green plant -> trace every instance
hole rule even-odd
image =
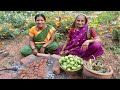
[[[61,33],[66,33],[64,34],[68,33],[68,29],[72,26],[73,20],[72,21],[69,17],[65,19],[62,19],[64,20],[60,22],[60,25]]]
[[[64,34],[63,33],[59,33],[57,30],[55,33],[55,39],[58,43],[59,42],[62,40],[66,40],[66,38]]]
[[[35,27],[35,22],[34,21],[30,21],[29,23],[28,21],[26,28],[29,29],[33,27],[34,25]]]
[[[108,44],[107,49],[110,50],[115,54],[120,54],[120,44],[118,43],[116,44],[109,45]]]
[[[110,23],[115,20],[116,20],[119,15],[119,13],[117,12],[111,11],[107,11],[103,13],[102,13],[91,22],[94,24],[106,24]]]
[[[24,35],[28,35],[29,33],[29,29],[25,30],[23,30],[19,33],[24,36]]]
[[[12,28],[14,27],[10,24],[6,23],[2,24],[0,24],[0,39],[2,39],[15,38],[18,34],[19,36],[20,31],[18,29]]]
[[[9,23],[12,23],[16,29],[17,28],[23,27],[26,22],[26,16],[21,12],[22,13],[15,11],[17,12],[12,12],[7,11],[3,12],[0,12],[1,16],[0,14],[1,20],[2,21]]]
[[[55,22],[56,22],[55,18],[51,17],[49,17],[48,19],[47,17],[46,23],[55,27]]]
[[[20,28],[20,27],[25,25],[26,21],[26,20],[23,16],[17,15],[16,16],[15,15],[13,19],[12,17],[11,24],[12,22],[15,28]]]
[[[114,27],[113,30],[112,35],[112,39],[115,40],[119,41],[120,44],[120,27]]]
[[[0,24],[4,23],[3,22],[2,18],[1,20],[0,18]]]

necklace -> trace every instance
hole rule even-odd
[[[41,31],[45,29],[47,26],[46,24],[45,26],[44,26],[40,28],[37,26],[36,25],[37,31]]]

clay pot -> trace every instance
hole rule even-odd
[[[88,68],[84,65],[83,69],[83,73],[81,74],[83,74],[83,78],[86,79],[90,78],[93,79],[112,79],[113,71],[113,70],[110,66],[106,66],[110,71],[111,72],[101,73],[100,73],[96,71],[92,70]]]

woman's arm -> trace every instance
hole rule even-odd
[[[88,40],[90,44],[91,43],[97,41],[97,42],[101,42],[101,40],[99,36],[97,36],[97,34],[94,28],[92,28],[91,31],[91,36],[92,38]]]
[[[30,45],[33,51],[33,54],[36,55],[37,55],[38,52],[36,48],[35,49],[35,44],[33,40],[33,37],[30,36]]]
[[[94,41],[101,42],[101,40],[99,36],[97,36],[97,34],[94,29],[93,27],[91,34],[91,39],[86,40],[86,41],[82,44],[81,49],[85,51],[86,50],[88,49],[88,45],[91,43],[96,42]]]
[[[32,49],[35,49],[35,44],[33,40],[33,37],[30,36],[30,45]]]
[[[93,39],[87,40],[89,43],[96,42],[94,41],[101,42],[102,42],[99,36],[94,37]]]
[[[68,37],[62,49],[63,52],[68,43],[70,39],[69,37]]]
[[[69,37],[68,37],[60,53],[61,56],[64,56],[65,55],[65,51],[64,50],[66,47],[70,39]]]

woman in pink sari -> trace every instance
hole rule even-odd
[[[66,42],[63,47],[58,48],[56,52],[55,53],[59,55],[76,55],[88,61],[90,59],[97,58],[95,57],[99,56],[103,54],[102,43],[101,45],[101,40],[95,31],[93,27],[89,27],[88,25],[88,21],[86,15],[82,14],[81,14],[77,16],[72,26],[69,31],[69,35],[67,40],[66,41]]]
[[[88,21],[86,15],[82,14],[81,14],[77,16],[71,28],[70,28],[68,37],[66,41],[66,42],[63,47],[58,48],[55,52],[57,54],[62,56],[63,55],[76,55],[82,58],[87,61],[90,59],[91,59],[95,58],[94,59],[98,56],[102,55],[103,54],[103,50],[101,42],[101,40],[95,31],[93,27],[89,27],[88,25]],[[56,61],[53,66],[53,72],[57,74],[60,74],[60,69],[58,61]]]

